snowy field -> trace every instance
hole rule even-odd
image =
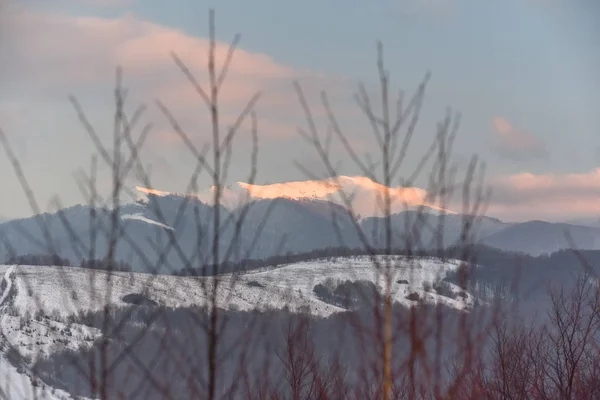
[[[91,345],[101,334],[97,329],[77,324],[65,324],[67,317],[80,312],[101,310],[105,304],[126,305],[122,299],[127,294],[142,293],[160,305],[174,307],[206,304],[206,293],[213,288],[213,278],[162,276],[125,272],[110,272],[72,267],[34,266],[0,266],[0,345],[3,349],[0,355],[0,376],[7,382],[0,382],[0,398],[19,399],[30,399],[35,390],[39,398],[60,399],[68,398],[67,394],[44,386],[41,382],[33,383],[25,368],[18,368],[19,361],[31,365],[37,357],[43,357],[59,349]],[[281,309],[287,306],[289,310],[309,312],[315,315],[324,316],[345,310],[320,300],[312,290],[317,283],[369,280],[382,290],[385,281],[369,257],[351,257],[334,260],[316,260],[298,263],[236,275],[223,275],[219,277],[219,307],[238,310],[265,309]],[[452,284],[447,285],[452,295],[441,295],[430,288],[450,271],[455,270],[461,263],[453,260],[442,262],[436,259],[410,259],[395,256],[388,258],[378,257],[377,261],[391,266],[393,281],[392,290],[394,301],[410,306],[416,302],[406,298],[410,295],[418,294],[419,301],[444,304],[457,309],[464,309],[472,305],[473,298]],[[18,350],[22,361],[7,360],[6,349],[10,346]]]
[[[33,376],[28,370],[37,357],[43,357],[53,350],[59,347],[54,345],[59,342],[62,346],[74,348],[84,345],[83,337],[91,341],[99,335],[91,328],[74,324],[68,327],[64,324],[47,318],[32,319],[29,313],[19,315],[14,306],[14,302],[17,296],[17,266],[2,267],[3,278],[1,282],[0,313],[0,398],[13,400],[38,399],[63,400],[73,398],[68,393],[48,386]]]
[[[0,266],[0,274],[5,274],[11,269],[13,277],[10,284],[15,286],[11,303],[20,315],[32,314],[41,309],[48,315],[56,314],[66,316],[80,311],[99,310],[107,303],[125,305],[121,297],[133,293],[144,293],[159,304],[172,307],[195,305],[204,305],[205,293],[212,288],[213,278],[183,277],[124,272],[110,272],[72,267]],[[220,276],[219,303],[220,307],[244,310],[288,307],[292,310],[297,310],[301,307],[316,315],[324,316],[344,310],[323,302],[314,295],[312,287],[329,279],[340,282],[347,280],[355,281],[362,280],[370,281],[383,288],[384,281],[368,257],[353,257],[334,260],[317,260],[286,265],[275,268],[233,276],[227,275]],[[455,270],[460,262],[453,260],[442,262],[436,259],[408,259],[401,257],[392,257],[389,262],[392,266],[393,282],[392,290],[395,301],[408,305],[415,303],[405,298],[409,293],[418,293],[424,302],[442,302],[451,307],[461,309],[470,304],[471,297],[454,299],[424,289],[426,283],[432,284],[440,280],[449,271]],[[461,290],[457,287],[450,285],[457,294]],[[378,261],[384,263],[384,258],[379,256]],[[397,283],[405,280],[409,283]]]
[[[457,295],[457,299],[439,295],[433,290],[425,291],[426,284],[432,285],[444,278],[446,273],[457,269],[461,263],[455,259],[443,262],[437,259],[429,258],[411,259],[399,256],[394,256],[387,259],[379,256],[376,260],[380,267],[376,268],[373,261],[368,257],[362,257],[340,258],[336,260],[316,260],[292,264],[260,272],[251,272],[242,276],[241,281],[245,283],[253,281],[262,285],[271,292],[285,293],[300,305],[310,306],[311,313],[319,315],[326,315],[337,310],[326,310],[319,308],[315,302],[322,303],[313,292],[313,288],[318,282],[322,284],[329,280],[336,282],[351,281],[371,281],[383,292],[385,281],[382,271],[389,265],[391,269],[392,287],[392,294],[394,301],[409,306],[415,303],[405,297],[412,293],[417,293],[422,301],[429,303],[436,303],[441,302],[453,308],[462,309],[472,304],[471,295],[464,298]],[[269,305],[274,308],[279,308],[285,305],[276,303],[278,299],[273,298]],[[460,288],[451,284],[447,285],[457,294],[461,292]]]

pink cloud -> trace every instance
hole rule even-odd
[[[520,219],[530,219],[539,218],[552,220],[578,216],[600,216],[600,168],[584,173],[560,174],[543,174],[521,173],[497,178],[491,182],[494,189],[494,195],[489,208],[489,214]]]
[[[538,192],[543,191],[547,194],[551,194],[556,195],[560,192],[569,195],[574,192],[579,193],[600,190],[600,167],[589,172],[580,174],[542,174],[522,173],[509,176],[500,181],[522,191],[534,191]]]
[[[109,6],[115,5],[130,4],[135,2],[137,0],[77,0],[86,3],[87,3],[95,5],[111,5]]]
[[[54,14],[43,14],[14,9],[10,13],[0,15],[0,23],[10,34],[10,45],[2,49],[8,63],[3,66],[2,79],[7,82],[21,82],[13,86],[15,91],[29,91],[28,96],[38,98],[42,94],[53,99],[65,98],[67,94],[84,95],[96,93],[99,87],[107,94],[114,82],[115,67],[119,65],[123,68],[125,83],[131,94],[132,102],[141,101],[152,104],[155,99],[159,99],[172,109],[184,127],[194,129],[207,121],[201,99],[171,58],[170,53],[174,52],[184,61],[200,83],[207,86],[208,76],[206,57],[209,47],[208,39],[188,35],[179,30],[142,20],[132,15],[116,18],[76,17]],[[232,122],[254,93],[263,92],[258,108],[261,121],[261,132],[274,139],[283,131],[287,137],[298,124],[287,117],[297,110],[297,101],[291,87],[291,80],[298,78],[320,79],[317,75],[293,69],[278,62],[268,55],[238,48],[229,69],[228,77],[219,96],[224,126]],[[216,48],[216,65],[223,66],[230,44],[218,42]],[[153,109],[150,116],[164,134],[168,129],[164,117]]]
[[[492,121],[494,132],[493,131],[494,148],[501,156],[517,160],[522,160],[532,158],[537,158],[546,155],[546,150],[544,145],[539,139],[532,135],[517,128],[504,117],[495,117]]]
[[[206,73],[206,55],[208,51],[208,40],[189,36],[180,31],[136,18],[131,15],[113,19],[90,17],[75,17],[60,15],[36,14],[25,12],[18,12],[9,16],[10,21],[2,21],[11,24],[15,37],[19,42],[19,47],[15,49],[16,63],[23,63],[30,68],[34,62],[44,62],[47,67],[56,69],[60,66],[67,69],[60,71],[51,71],[50,80],[62,71],[62,78],[66,81],[106,81],[107,77],[105,71],[113,69],[119,64],[132,76],[156,77],[161,74],[174,70],[175,66],[169,54],[174,51],[187,63],[189,68],[199,73]],[[265,54],[253,53],[238,48],[230,68],[232,76],[251,77],[258,80],[266,80],[292,77],[297,73],[292,69],[281,65]],[[218,43],[216,51],[217,65],[222,65],[227,54],[228,44]]]
[[[66,0],[69,2],[77,4],[78,3],[91,6],[98,7],[116,7],[127,6],[133,4],[138,0]]]

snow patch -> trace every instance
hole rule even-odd
[[[171,226],[164,224],[146,217],[142,214],[141,213],[137,214],[133,214],[123,215],[121,218],[124,220],[137,220],[141,221],[167,229],[172,230],[174,230]]]

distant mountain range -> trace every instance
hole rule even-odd
[[[219,208],[220,219],[219,262],[249,259],[263,259],[277,255],[302,253],[333,247],[362,248],[364,239],[373,247],[384,248],[386,235],[384,219],[377,217],[370,217],[354,222],[342,206],[324,200],[300,200],[278,198],[257,200],[230,211],[224,207]],[[148,194],[147,201],[128,204],[122,207],[117,221],[121,234],[115,250],[115,257],[130,264],[137,271],[171,272],[212,263],[213,234],[215,208],[189,196]],[[413,249],[432,249],[449,246],[466,241],[485,245],[507,251],[538,255],[568,248],[576,248],[589,250],[600,249],[600,224],[594,226],[591,221],[579,224],[532,221],[520,223],[506,223],[494,218],[480,216],[473,218],[458,214],[440,214],[437,210],[424,207],[422,212],[411,210],[394,214],[391,218],[393,239],[399,248],[409,245]],[[111,242],[112,213],[103,209],[92,210],[87,206],[78,205],[53,213],[0,223],[0,260],[12,255],[43,254],[52,253],[71,260],[76,265],[83,259],[104,257]],[[463,238],[463,228],[467,220],[475,227],[468,237]]]
[[[546,253],[550,253],[562,249],[572,248],[589,250],[600,249],[600,229],[595,227],[562,223],[554,223],[542,221],[530,221],[511,225],[486,237],[482,238],[481,243],[489,246],[508,251],[521,252],[531,255],[540,255]]]

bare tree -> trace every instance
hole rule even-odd
[[[115,109],[111,146],[105,146],[76,97],[69,98],[78,117],[96,149],[89,171],[76,176],[89,205],[89,238],[84,238],[63,212],[57,212],[73,253],[95,265],[106,265],[105,270],[87,274],[90,291],[91,300],[101,305],[101,321],[94,321],[95,314],[71,317],[85,319],[101,333],[82,358],[65,350],[70,366],[77,374],[79,384],[90,386],[83,392],[103,399],[132,396],[208,398],[303,399],[367,398],[386,399],[564,399],[597,398],[600,394],[598,345],[600,321],[600,292],[589,275],[582,277],[570,292],[560,288],[552,293],[550,321],[540,328],[508,321],[492,307],[473,307],[450,317],[444,304],[426,304],[419,296],[409,309],[396,306],[398,268],[408,266],[417,267],[425,250],[443,260],[457,256],[462,261],[458,273],[466,304],[469,274],[478,217],[484,210],[489,193],[484,184],[484,166],[473,156],[462,176],[451,158],[461,117],[451,111],[439,122],[426,151],[412,169],[406,166],[431,74],[427,74],[409,99],[401,91],[395,100],[389,71],[385,68],[382,44],[377,45],[378,100],[374,99],[365,85],[360,85],[354,100],[370,126],[376,154],[361,157],[324,91],[319,100],[327,120],[324,130],[317,125],[315,112],[300,84],[293,84],[307,125],[299,133],[317,153],[323,170],[320,174],[298,165],[310,177],[339,183],[341,172],[333,160],[332,141],[337,141],[362,175],[381,185],[382,190],[374,205],[381,213],[373,232],[367,231],[353,205],[354,194],[343,191],[339,194],[355,233],[377,276],[378,287],[350,293],[339,303],[349,310],[346,323],[362,363],[351,369],[344,358],[341,334],[337,349],[320,348],[311,327],[314,321],[296,312],[286,316],[282,342],[269,343],[268,334],[282,320],[260,312],[236,314],[229,305],[240,279],[239,271],[223,270],[229,261],[244,264],[265,225],[259,225],[250,244],[241,239],[244,223],[252,205],[250,192],[240,203],[238,214],[222,215],[222,209],[235,140],[247,126],[252,142],[248,181],[251,187],[257,177],[259,123],[254,108],[261,94],[252,95],[230,127],[223,127],[221,94],[241,36],[236,35],[228,49],[222,65],[218,66],[215,20],[212,10],[209,15],[208,84],[203,84],[177,54],[171,55],[209,115],[210,137],[186,131],[168,105],[157,99],[155,104],[195,160],[184,199],[172,219],[158,202],[148,204],[165,229],[142,245],[129,235],[121,216],[129,178],[134,173],[149,191],[155,190],[141,154],[153,125],[143,124],[145,105],[130,111],[121,71],[117,69],[114,97]],[[144,278],[139,299],[144,300],[149,288],[161,286],[159,274],[184,269],[201,272],[202,277],[187,279],[186,295],[201,294],[198,306],[184,308],[186,325],[177,320],[183,311],[155,303],[156,308],[114,308],[114,293],[123,259],[119,251],[126,244],[151,274]],[[22,234],[49,254],[59,257],[60,249],[4,133],[0,129],[0,142],[13,166],[38,222],[41,235]],[[414,187],[419,179],[425,182],[426,195],[411,217],[397,222],[394,186]],[[195,241],[191,255],[181,246],[174,225],[186,217],[185,208],[192,207]],[[459,243],[448,243],[445,234],[446,210],[457,204],[462,205]],[[200,174],[208,174],[213,188],[210,213],[206,214],[196,196]],[[99,161],[110,168],[112,191],[104,200],[97,187]],[[15,350],[14,362],[35,378],[45,360],[29,361]],[[75,284],[66,267],[60,271],[64,287]],[[441,212],[432,224],[425,205],[435,205]],[[338,211],[332,205],[331,219],[341,241]],[[128,331],[130,321],[142,321],[143,329]],[[369,313],[351,308],[357,304],[368,304]],[[165,376],[157,376],[156,367],[166,363]],[[44,303],[37,301],[40,312],[35,317],[43,321]],[[207,144],[197,147],[198,138]]]
[[[314,149],[322,162],[326,178],[336,182],[339,178],[339,172],[332,160],[329,147],[333,139],[339,140],[349,157],[364,176],[382,185],[383,190],[376,200],[376,206],[382,212],[383,242],[372,243],[362,226],[358,223],[359,217],[352,207],[353,194],[342,192],[341,196],[355,227],[362,244],[370,256],[375,270],[379,273],[383,287],[383,308],[375,307],[374,311],[377,318],[371,333],[382,345],[380,374],[383,399],[391,398],[394,379],[392,346],[393,338],[392,308],[393,298],[392,290],[395,280],[395,266],[390,255],[402,248],[404,254],[410,254],[425,247],[423,231],[433,231],[432,240],[441,257],[445,257],[444,246],[444,212],[442,211],[438,226],[428,226],[424,204],[418,207],[416,218],[406,220],[405,225],[400,230],[394,225],[393,206],[400,199],[395,199],[392,193],[392,185],[411,187],[429,164],[430,170],[428,178],[427,195],[423,203],[438,204],[443,211],[450,202],[455,191],[462,186],[464,222],[462,226],[461,243],[466,246],[472,241],[474,219],[482,209],[486,195],[482,180],[483,175],[476,158],[472,159],[462,184],[455,181],[456,167],[450,164],[450,156],[459,125],[460,117],[451,113],[440,123],[432,144],[413,169],[407,170],[404,162],[417,127],[424,98],[425,89],[430,77],[429,72],[407,102],[402,91],[395,102],[391,97],[390,73],[384,68],[383,47],[379,42],[377,49],[377,68],[379,80],[379,103],[377,108],[364,85],[360,85],[355,101],[371,126],[376,150],[375,157],[367,155],[363,161],[349,139],[335,113],[325,92],[321,92],[321,104],[327,116],[329,128],[323,136],[316,125],[312,110],[300,85],[295,85],[300,103],[306,117],[308,129],[298,131]],[[411,345],[411,353],[406,371],[409,375],[409,397],[414,398],[418,393],[416,373],[415,369],[418,359],[426,360],[422,343],[425,339],[419,329],[419,317],[417,309],[411,309],[410,319],[406,323]],[[300,166],[310,177],[316,174]],[[383,259],[376,257],[377,252],[386,255]]]

